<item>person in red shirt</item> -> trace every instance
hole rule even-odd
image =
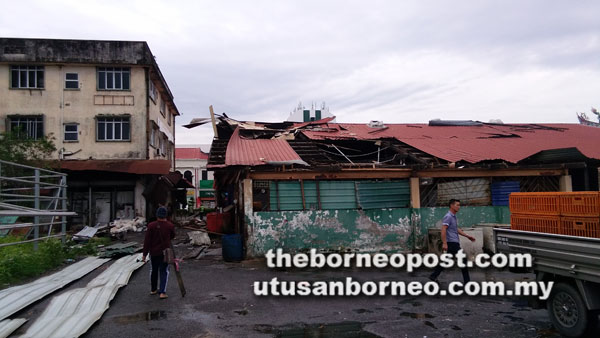
[[[164,207],[159,207],[156,212],[157,220],[148,224],[147,231],[145,237],[143,249],[143,259],[144,263],[148,254],[150,255],[151,267],[151,295],[159,293],[160,300],[167,298],[166,290],[169,272],[169,264],[164,261],[163,250],[171,247],[171,241],[175,236],[174,225],[166,219],[168,210]],[[160,289],[157,290],[158,278],[160,274]]]

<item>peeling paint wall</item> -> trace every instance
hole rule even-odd
[[[246,213],[247,237],[247,257],[261,257],[270,249],[282,248],[289,252],[302,251],[311,248],[340,251],[365,252],[409,252],[426,248],[427,227],[441,227],[441,220],[448,208],[398,208],[390,209],[356,210],[352,209],[267,212],[258,212]],[[458,215],[459,225],[463,227],[469,227],[479,223],[510,223],[510,214],[507,207],[487,207],[463,207]]]
[[[476,207],[462,207],[457,214],[457,218],[459,227],[471,227],[477,224],[484,223],[493,223],[510,224],[510,214],[508,206],[478,206]],[[443,216],[448,212],[448,208],[444,207],[437,207],[433,208],[427,208],[413,209],[413,217],[415,232],[415,250],[425,249],[427,245],[426,241],[427,229],[434,227],[440,228]]]
[[[247,255],[251,257],[264,255],[269,249],[282,248],[286,251],[294,252],[310,248],[350,251],[371,252],[380,252],[406,250],[410,247],[411,232],[410,208],[395,209],[357,210],[348,209],[340,210],[289,211],[281,212],[255,212],[246,220],[248,228]]]

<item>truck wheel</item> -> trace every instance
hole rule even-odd
[[[576,289],[571,285],[563,283],[555,284],[551,294],[547,303],[547,308],[551,320],[554,326],[564,335],[568,337],[579,337],[585,334],[588,328],[589,316],[588,311],[581,297]]]

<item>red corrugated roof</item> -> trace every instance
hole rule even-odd
[[[241,137],[239,132],[240,128],[236,128],[228,142],[225,161],[225,166],[240,165],[264,165],[272,162],[285,163],[291,163],[306,164],[292,148],[285,139],[248,139]]]
[[[176,159],[200,159],[204,160],[204,159],[208,160],[208,154],[203,152],[202,152],[201,148],[179,148],[179,147],[175,149],[175,153]]]
[[[117,172],[139,174],[159,174],[163,175],[169,173],[171,166],[171,162],[168,160],[69,160],[69,161],[60,161],[60,168],[73,171],[102,171]]]
[[[387,124],[385,129],[372,128],[365,124],[331,124],[321,125],[322,130],[317,129],[313,130],[306,129],[301,131],[308,137],[315,140],[338,139],[357,139],[362,140],[388,138],[394,138],[426,153],[451,162],[463,160],[472,163],[488,160],[503,160],[515,163],[544,150],[558,149],[575,147],[584,155],[589,158],[600,159],[600,148],[597,144],[600,140],[600,128],[574,124],[545,124],[541,125],[521,124],[492,125],[486,124],[479,126],[431,126],[424,124]]]

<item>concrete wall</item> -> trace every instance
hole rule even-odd
[[[77,153],[64,159],[138,159],[146,159],[147,153],[151,153],[150,158],[167,158],[166,154],[156,156],[154,151],[148,146],[146,104],[148,96],[148,86],[146,80],[146,68],[141,66],[130,66],[130,90],[114,91],[98,91],[96,87],[96,65],[69,64],[65,65],[44,65],[44,89],[10,89],[10,64],[0,64],[0,131],[7,131],[6,116],[15,114],[26,115],[44,115],[44,131],[46,135],[52,134],[57,150],[63,149],[67,153]],[[96,122],[95,117],[102,114],[130,114],[130,141],[96,141]],[[150,100],[150,117],[158,125],[162,126],[166,134],[170,134],[170,158],[174,159],[174,136],[175,124],[171,106],[167,103],[167,111],[163,117],[159,110],[159,103],[155,104]],[[79,127],[78,141],[64,141],[64,123],[77,123]],[[78,73],[80,89],[65,89],[65,73]],[[113,99],[126,104],[106,104],[107,100],[99,100],[99,94]],[[171,115],[171,125],[168,124],[168,115]],[[52,157],[58,159],[58,151]]]
[[[247,257],[261,257],[270,249],[280,248],[292,252],[310,248],[367,252],[407,252],[426,249],[427,227],[441,227],[441,220],[448,208],[402,208],[398,209],[345,210],[288,211],[284,212],[253,212],[250,217],[246,217],[247,233]],[[470,227],[479,223],[510,223],[510,215],[507,207],[487,207],[463,207],[458,215],[459,225],[463,227]]]

